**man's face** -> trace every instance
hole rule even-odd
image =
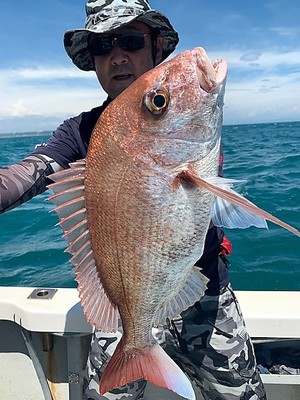
[[[109,54],[101,55],[94,56],[95,64],[95,68],[98,79],[105,92],[106,92],[112,100],[116,97],[140,76],[147,71],[154,67],[153,63],[152,48],[152,40],[150,34],[150,28],[146,25],[137,21],[135,21],[125,27],[113,31],[112,36],[129,32],[138,32],[150,35],[145,37],[145,45],[142,49],[131,51],[123,50],[115,40],[112,50]],[[161,56],[162,47],[163,43],[163,39],[159,37],[157,43],[157,54],[156,59],[159,60]],[[110,36],[108,33],[101,36]]]

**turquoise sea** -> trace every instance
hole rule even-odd
[[[300,229],[300,122],[266,124],[226,126],[223,129],[223,137],[225,161],[225,176],[246,181],[241,188],[241,193],[261,207]],[[0,216],[0,285],[13,286],[75,287],[68,253],[64,253],[65,243],[61,236],[61,229],[55,226],[58,217],[53,213],[48,213],[53,206],[47,201],[48,193],[44,193],[18,208]],[[230,259],[230,272],[232,283],[235,289],[255,290],[300,290],[300,239],[285,230],[270,223],[268,230],[253,228],[242,230],[227,230],[226,233],[233,245],[233,253]],[[46,141],[51,133],[18,135],[0,135],[0,167],[19,161],[31,151],[35,145]]]

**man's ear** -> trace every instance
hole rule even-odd
[[[162,53],[163,49],[164,39],[162,36],[158,36],[157,38],[156,51],[156,65],[158,65],[162,60]]]

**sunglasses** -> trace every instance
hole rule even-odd
[[[145,37],[149,36],[151,35],[138,32],[129,32],[121,34],[117,35],[107,36],[92,35],[89,44],[89,49],[92,56],[98,56],[105,55],[109,54],[112,50],[115,43],[117,43],[120,48],[126,51],[134,51],[139,50],[145,47]]]

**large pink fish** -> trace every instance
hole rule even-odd
[[[90,143],[86,160],[72,164],[70,169],[54,174],[51,188],[55,193],[51,198],[54,203],[69,246],[83,308],[89,322],[103,331],[117,331],[119,314],[123,328],[123,335],[100,381],[100,390],[102,394],[114,388],[140,378],[169,389],[188,399],[196,399],[191,384],[184,374],[155,341],[151,332],[152,324],[163,323],[167,317],[173,317],[199,300],[205,291],[207,280],[194,265],[202,254],[206,234],[212,219],[215,224],[231,227],[265,226],[264,218],[280,224],[299,235],[298,231],[261,210],[230,189],[231,181],[217,177],[220,149],[223,100],[227,68],[225,61],[211,62],[201,47],[181,54],[143,75],[109,105],[96,124]]]

